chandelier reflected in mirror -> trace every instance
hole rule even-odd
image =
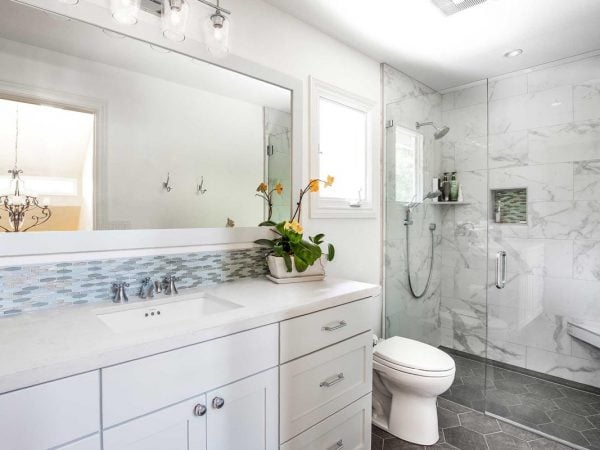
[[[47,204],[40,204],[38,197],[27,192],[25,186],[25,182],[22,177],[24,171],[18,168],[19,122],[19,109],[17,104],[16,113],[15,154],[14,167],[7,172],[10,174],[10,187],[8,193],[0,195],[0,230],[7,232],[25,232],[48,221],[52,214],[51,210]],[[7,226],[2,224],[8,221]]]

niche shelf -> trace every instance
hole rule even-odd
[[[471,202],[449,201],[447,202],[432,202],[431,205],[438,206],[452,206],[465,205],[469,205],[470,203]]]
[[[500,224],[517,224],[522,225],[527,224],[527,188],[510,188],[508,189],[491,189],[491,198],[493,207],[491,211],[493,222]],[[499,215],[496,213],[500,211]]]

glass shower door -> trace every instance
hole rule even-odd
[[[580,448],[599,448],[600,442],[600,350],[582,334],[575,336],[578,329],[594,329],[600,322],[600,129],[600,59],[596,57],[546,66],[489,81],[488,203],[487,366],[485,411],[489,414]]]

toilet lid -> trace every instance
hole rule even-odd
[[[438,349],[430,345],[413,340],[396,336],[385,340],[375,346],[373,355],[384,365],[386,361],[392,364],[403,367],[425,371],[446,371],[454,369],[455,365],[454,361],[449,355]]]

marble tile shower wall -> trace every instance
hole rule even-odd
[[[441,257],[440,248],[441,236],[439,228],[435,231],[435,257],[431,285],[426,296],[418,301],[411,296],[408,286],[406,258],[406,242],[404,221],[406,209],[403,203],[397,202],[395,198],[396,168],[394,146],[394,130],[390,127],[386,131],[386,211],[385,262],[386,330],[388,336],[397,335],[420,340],[436,346],[440,345],[440,327],[439,318],[440,296],[440,266]],[[389,66],[384,66],[384,90],[386,109],[386,121],[394,120],[394,128],[398,126],[413,130],[417,121],[433,121],[437,123],[441,122],[441,95],[435,91]],[[429,223],[441,223],[440,210],[430,206],[422,206],[414,210],[413,217],[414,224],[410,227],[411,271],[417,290],[421,290],[425,284],[429,267],[429,258],[431,242]],[[425,193],[431,191],[431,178],[439,172],[441,160],[440,143],[433,139],[432,129],[422,128],[424,139],[424,162],[423,189]]]
[[[450,149],[444,148],[444,169],[457,169],[465,185],[465,196],[473,205],[448,210],[443,223],[442,331],[444,345],[479,355],[485,351],[485,307],[486,277],[485,224],[487,220],[487,181],[490,189],[527,188],[529,217],[526,225],[496,224],[490,221],[489,233],[488,268],[494,268],[496,252],[501,249],[508,251],[508,283],[506,289],[498,290],[490,285],[488,291],[488,357],[533,370],[600,387],[600,350],[567,335],[567,322],[572,321],[588,321],[600,323],[600,55],[589,58],[489,81],[489,148],[473,145],[486,121],[486,84],[443,95],[444,119],[452,127],[465,130],[473,141]],[[490,273],[488,279],[493,282],[494,274]]]
[[[116,281],[129,283],[128,293],[130,297],[134,297],[142,279],[146,277],[158,280],[170,274],[175,275],[180,293],[186,289],[212,285],[244,278],[258,277],[267,273],[265,249],[258,248],[242,250],[206,252],[157,256],[152,256],[20,266],[0,267],[0,316],[70,305],[107,302],[111,300],[111,284]]]

